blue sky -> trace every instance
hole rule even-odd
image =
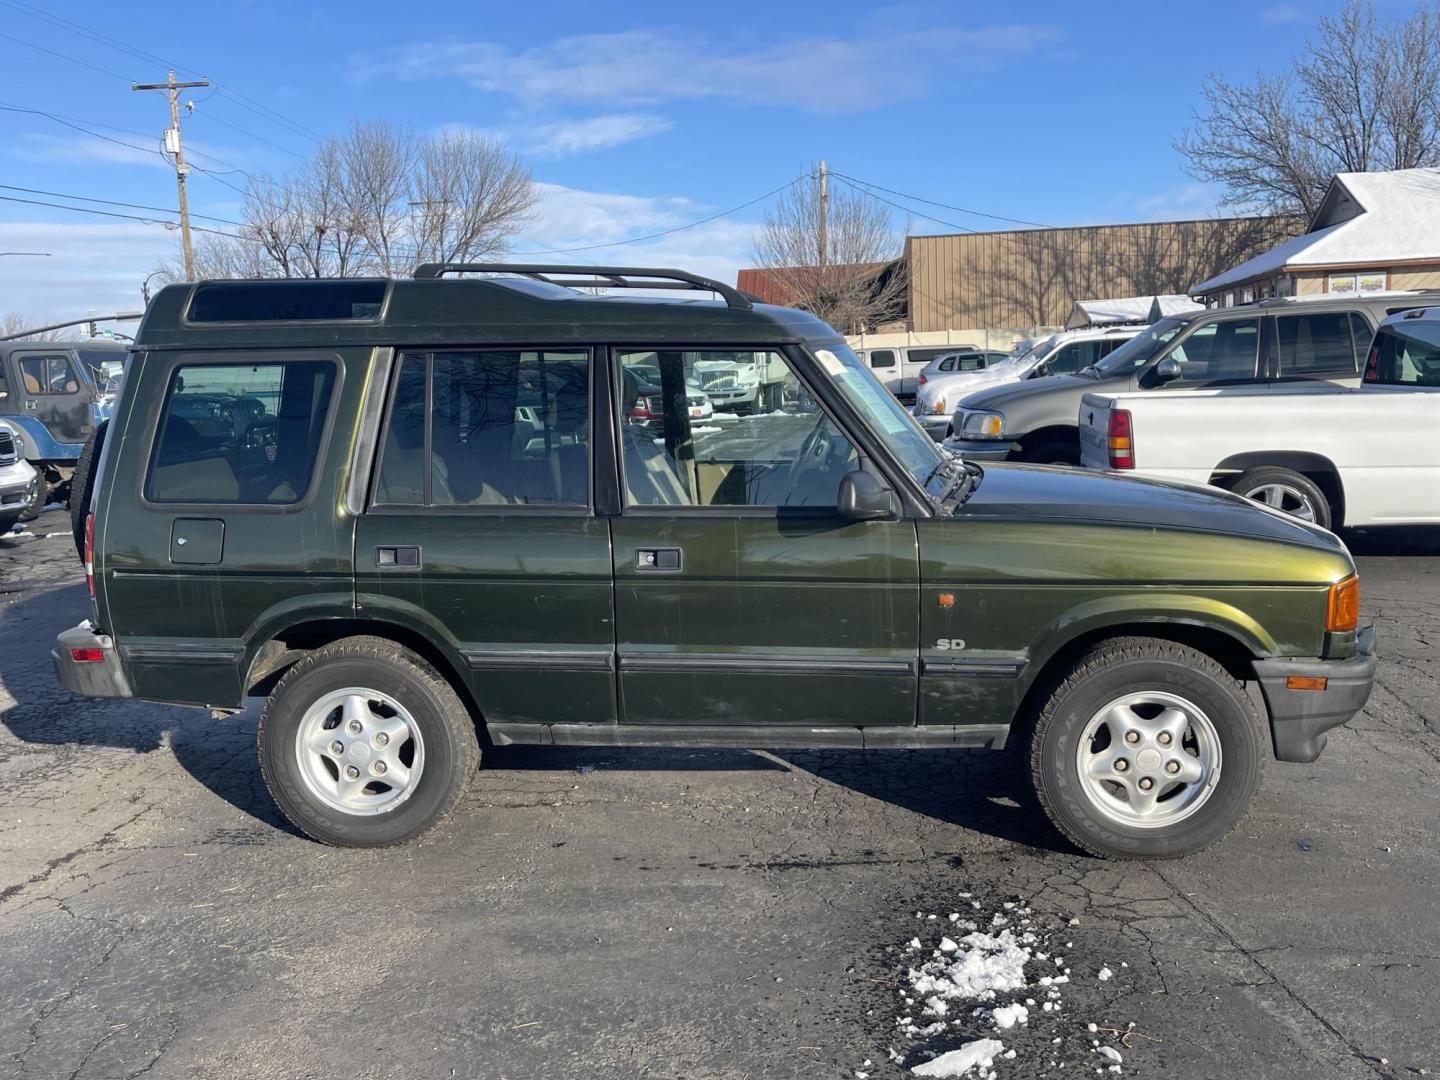
[[[161,95],[131,92],[128,80],[163,80],[166,62],[220,82],[228,93],[191,92],[197,108],[184,121],[185,143],[208,173],[193,174],[192,212],[234,219],[245,172],[282,173],[353,118],[385,117],[427,129],[456,124],[505,137],[532,168],[543,198],[517,249],[605,244],[695,221],[781,186],[822,157],[838,172],[921,197],[1000,215],[1058,225],[1204,216],[1216,212],[1217,193],[1189,179],[1170,143],[1188,120],[1208,71],[1239,77],[1286,62],[1339,1],[1154,3],[759,3],[429,2],[414,5],[246,0],[190,3],[0,0],[0,52],[7,72],[0,105],[53,113],[118,144],[30,112],[0,111],[0,167],[9,185],[159,207],[175,205],[174,173],[153,149],[169,118]],[[138,304],[140,280],[175,250],[175,237],[158,225],[0,201],[0,250],[50,250],[51,258],[0,257],[0,309],[54,318]],[[586,259],[689,267],[730,278],[748,259],[763,204],[652,242],[587,251]],[[1000,227],[993,220],[914,204],[913,233],[956,231],[920,215],[927,212],[972,229]],[[84,28],[93,38],[33,15],[37,10]],[[2,196],[53,201],[50,197],[0,187]],[[1383,16],[1415,5],[1392,0],[1377,5]],[[80,203],[123,214],[145,211]]]

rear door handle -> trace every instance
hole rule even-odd
[[[382,569],[417,569],[421,566],[420,547],[416,546],[383,547],[376,548],[376,566]]]
[[[640,549],[636,550],[635,565],[636,571],[665,571],[674,572],[682,569],[682,554],[679,548],[658,548],[656,549]]]

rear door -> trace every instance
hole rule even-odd
[[[87,380],[81,376],[74,357],[67,348],[21,350],[15,353],[15,364],[19,371],[22,394],[21,407],[17,413],[37,418],[58,444],[83,444],[92,430],[92,394]]]
[[[97,529],[105,596],[102,623],[116,638],[139,697],[230,707],[240,703],[243,647],[289,609],[304,608],[318,617],[347,618],[353,614],[352,520],[343,508],[342,491],[352,429],[338,418],[356,416],[369,349],[338,352],[319,350],[241,350],[148,354],[138,383],[105,447],[116,456],[115,471],[100,493]]]
[[[488,724],[606,724],[615,721],[614,632],[609,529],[593,509],[592,416],[593,350],[537,346],[529,348],[398,349],[368,508],[356,526],[356,603],[361,614],[399,622],[442,644],[462,661],[481,711]]]
[[[772,358],[789,372],[776,412],[729,423],[697,422],[667,410],[663,430],[625,423],[620,432],[623,514],[613,519],[616,624],[622,720],[631,724],[664,725],[848,727],[914,725],[918,644],[918,565],[914,521],[848,522],[836,512],[838,481],[856,466],[856,449],[795,373],[793,362],[778,349]],[[683,352],[638,346],[614,350],[623,418],[636,380],[623,374],[630,362],[658,362],[669,393],[683,385]]]
[[[896,349],[870,349],[867,355],[869,366],[875,375],[892,394],[900,396],[902,378]]]

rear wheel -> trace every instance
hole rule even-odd
[[[1260,784],[1265,746],[1261,723],[1242,687],[1214,659],[1187,646],[1148,637],[1105,641],[1084,657],[1053,692],[1037,720],[1031,743],[1030,771],[1037,795],[1051,822],[1075,845],[1097,856],[1141,859],[1178,857],[1198,851],[1227,835],[1244,815]]]
[[[1263,466],[1246,471],[1230,485],[1231,491],[1302,520],[1311,522],[1327,529],[1331,527],[1332,509],[1329,501],[1320,487],[1303,474],[1279,466]]]
[[[459,802],[479,762],[479,749],[473,721],[451,686],[419,656],[388,639],[355,636],[316,650],[290,668],[277,683],[262,713],[258,737],[261,770],[272,796],[293,824],[314,839],[340,846],[386,846],[410,841],[437,823]]]

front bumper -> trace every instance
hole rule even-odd
[[[113,640],[110,636],[96,632],[89,619],[58,635],[56,648],[51,651],[58,682],[68,691],[85,696],[96,697],[125,698],[134,696],[127,679]],[[102,659],[94,661],[77,661],[72,654],[72,649],[100,650]]]
[[[995,462],[1008,460],[1017,444],[1002,439],[996,440],[969,440],[953,437],[943,441],[947,449],[958,453],[966,460]]]
[[[1274,659],[1256,660],[1253,665],[1269,712],[1275,756],[1278,760],[1307,763],[1316,760],[1326,745],[1328,731],[1347,722],[1363,708],[1372,690],[1377,664],[1374,648],[1374,627],[1366,626],[1357,633],[1355,657],[1343,660]],[[1322,677],[1327,681],[1325,690],[1297,690],[1286,687],[1290,677]]]
[[[951,415],[947,413],[937,414],[923,411],[917,406],[912,412],[913,416],[933,439],[938,442],[944,441],[951,431]]]

